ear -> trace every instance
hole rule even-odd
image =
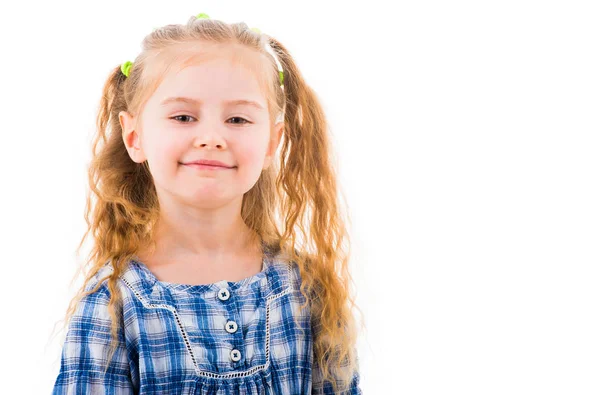
[[[122,137],[126,148],[132,160],[137,163],[145,162],[146,158],[141,147],[141,141],[139,133],[134,130],[136,118],[124,110],[119,113],[119,120],[122,130]]]
[[[273,158],[280,143],[281,137],[283,133],[284,127],[285,126],[283,122],[278,122],[274,127],[273,133],[270,135],[272,136],[270,140],[265,159],[263,170],[268,168],[272,164]]]

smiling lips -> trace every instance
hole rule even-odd
[[[219,168],[226,169],[230,169],[234,166],[230,166],[222,162],[215,160],[197,160],[195,161],[189,162],[187,163],[183,163],[186,165],[195,167],[200,168],[210,168],[219,169]]]

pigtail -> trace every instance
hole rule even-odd
[[[148,185],[149,172],[146,166],[132,162],[122,142],[122,131],[118,117],[119,112],[128,110],[126,87],[132,82],[127,78],[137,78],[133,72],[127,77],[123,74],[119,65],[111,71],[104,85],[98,106],[96,121],[96,132],[92,144],[92,159],[88,169],[88,180],[89,188],[86,199],[85,218],[88,227],[77,248],[79,254],[88,236],[93,236],[95,242],[84,264],[79,266],[70,284],[86,269],[83,284],[69,304],[64,321],[65,326],[73,315],[79,302],[86,296],[96,292],[106,279],[110,296],[108,309],[113,325],[111,325],[111,345],[105,369],[105,373],[118,346],[119,331],[123,331],[122,312],[122,296],[117,285],[118,278],[123,271],[128,261],[135,253],[138,246],[143,244],[139,235],[147,233],[145,229],[151,216],[142,208],[150,206],[144,201],[153,199],[142,193],[144,184]],[[97,281],[94,287],[90,287],[101,268],[110,261],[113,270],[108,276]],[[129,204],[132,200],[140,205]]]
[[[323,378],[331,382],[336,390],[338,385],[349,386],[358,369],[358,360],[356,350],[357,329],[351,307],[357,307],[353,297],[350,293],[350,286],[353,282],[348,267],[349,254],[348,232],[344,222],[350,223],[350,219],[342,214],[337,200],[338,192],[335,167],[331,160],[334,156],[331,147],[328,125],[323,108],[316,94],[305,81],[286,48],[276,40],[270,37],[270,45],[278,57],[284,71],[285,119],[285,130],[281,155],[281,172],[278,178],[278,185],[288,195],[282,201],[281,211],[287,214],[281,243],[296,246],[296,225],[298,225],[307,245],[300,254],[293,252],[293,259],[299,263],[299,269],[304,283],[302,292],[311,304],[311,315],[313,330],[315,364],[320,367]]]
[[[79,254],[87,237],[91,233],[98,231],[98,228],[91,225],[98,219],[99,205],[93,206],[92,192],[97,196],[101,195],[98,185],[98,180],[95,176],[97,172],[97,160],[99,152],[102,152],[102,147],[109,144],[109,135],[111,117],[115,112],[116,108],[123,102],[123,88],[126,78],[121,71],[120,66],[116,66],[110,73],[104,85],[98,107],[96,122],[97,132],[92,143],[92,163],[88,169],[88,179],[90,187],[87,194],[85,216],[88,228],[81,240],[77,250]],[[105,370],[105,374],[110,361],[117,347],[118,330],[122,328],[122,299],[118,291],[116,283],[118,274],[112,274],[96,282],[94,288],[89,286],[103,266],[91,264],[99,261],[106,262],[112,258],[107,255],[101,256],[95,248],[90,255],[86,265],[80,265],[76,275],[73,280],[80,274],[85,267],[91,266],[85,275],[83,284],[76,297],[71,302],[67,311],[67,317],[72,316],[78,303],[86,296],[95,293],[105,280],[109,280],[107,285],[112,296],[107,307],[113,324],[111,328],[111,347]]]

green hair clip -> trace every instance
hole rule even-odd
[[[129,76],[131,67],[133,66],[133,62],[129,61],[127,61],[121,65],[121,72],[127,77]]]
[[[201,13],[195,16],[197,17],[195,18],[200,19],[210,19],[210,18],[207,14],[203,13]]]

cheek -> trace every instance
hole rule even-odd
[[[262,134],[253,134],[253,135],[235,142],[235,145],[231,147],[235,149],[235,156],[240,165],[245,164],[251,167],[262,167],[267,147],[267,142]]]
[[[184,160],[185,158],[181,152],[184,152],[182,148],[176,144],[172,142],[166,142],[157,149],[157,154],[161,163],[165,166],[177,166],[178,162]]]
[[[254,185],[260,176],[263,170],[265,150],[264,152],[261,147],[256,145],[249,144],[247,145],[240,145],[236,151],[235,156],[238,167],[237,169],[237,178],[239,183],[239,187],[242,188],[244,193]]]
[[[150,163],[158,172],[165,173],[171,173],[177,169],[179,161],[184,159],[183,153],[184,149],[182,144],[172,139],[162,139],[158,138],[152,140],[148,146],[148,158]]]
[[[166,132],[159,135],[154,139],[152,143],[154,152],[156,157],[162,160],[172,160],[174,156],[179,154],[183,148],[185,142],[180,140],[175,137],[175,135],[165,131]],[[167,138],[167,134],[171,135]]]
[[[251,177],[258,177],[262,171],[262,168],[264,164],[264,160],[265,152],[260,147],[254,146],[245,146],[242,150],[237,152],[236,156],[238,164],[238,170],[240,170],[245,174],[251,175]]]

